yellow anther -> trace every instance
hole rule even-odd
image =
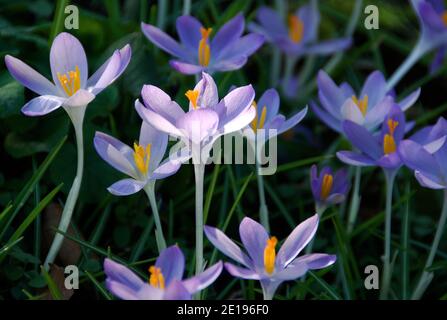
[[[150,266],[148,270],[150,274],[149,283],[152,286],[156,288],[164,289],[165,287],[165,282],[164,277],[161,271],[161,269],[155,266]]]
[[[288,19],[289,29],[289,36],[292,42],[297,43],[301,42],[301,41],[303,37],[304,29],[304,25],[303,21],[296,16],[294,15],[290,15]]]
[[[133,153],[135,165],[141,174],[146,175],[148,171],[149,167],[150,160],[151,154],[151,144],[148,144],[145,148],[137,143],[135,141],[134,146],[134,155]]]
[[[445,11],[441,14],[441,18],[445,26],[446,25],[447,27],[447,10]]]
[[[383,144],[383,150],[386,155],[396,152],[396,145],[394,137],[390,134],[386,134],[384,135]]]
[[[325,174],[322,181],[321,190],[320,196],[322,200],[326,200],[329,195],[331,191],[333,184],[333,176],[330,174]]]
[[[199,43],[198,54],[199,64],[202,66],[208,66],[210,59],[211,54],[210,49],[208,42],[209,37],[212,31],[212,28],[203,28],[203,26],[200,30],[201,34],[202,34],[202,38]]]
[[[75,93],[80,89],[80,72],[78,66],[76,66],[74,71],[70,71],[65,74],[60,74],[58,71],[57,76],[59,81],[63,89],[67,95],[67,96],[71,96]]]
[[[188,98],[194,109],[197,109],[198,106],[197,105],[199,95],[199,91],[197,90],[188,90],[185,94],[186,97]]]
[[[354,102],[357,106],[364,116],[366,115],[368,106],[368,96],[366,95],[362,98],[364,99],[358,100],[358,99],[354,94],[352,97],[353,102]]]
[[[272,274],[275,268],[275,264],[276,254],[275,248],[278,242],[276,237],[272,237],[268,239],[267,240],[266,245],[264,251],[264,266],[265,270],[268,274]]]
[[[397,123],[399,122],[392,119],[388,119],[387,123],[390,135],[394,135],[395,130],[399,123]]]
[[[250,125],[255,132],[257,129],[261,129],[264,127],[266,118],[266,113],[267,111],[266,106],[263,106],[259,120],[258,118],[258,107],[256,102],[254,100],[252,104],[255,107],[256,111],[256,115],[254,119],[252,121]]]

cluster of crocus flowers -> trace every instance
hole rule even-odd
[[[195,18],[191,16],[182,16],[178,18],[176,22],[177,32],[180,39],[180,44],[160,29],[148,24],[142,23],[141,28],[146,37],[154,44],[174,57],[169,64],[177,71],[184,74],[199,74],[204,71],[208,73],[212,73],[218,71],[226,71],[237,70],[246,64],[248,57],[254,53],[264,42],[264,36],[254,33],[242,36],[245,25],[244,18],[240,13],[223,25],[218,31],[205,27]]]
[[[124,300],[191,300],[192,296],[212,284],[219,276],[222,270],[222,262],[217,263],[195,276],[187,279],[183,279],[183,275],[185,267],[185,258],[181,250],[176,244],[165,249],[161,252],[154,265],[148,267],[149,276],[147,281],[143,281],[135,273],[125,266],[106,258],[104,261],[104,271],[106,275],[106,288],[117,297]]]
[[[80,191],[84,165],[83,130],[83,120],[87,105],[103,90],[117,79],[124,71],[129,63],[131,56],[131,49],[128,44],[120,50],[116,50],[110,58],[90,77],[88,77],[88,65],[85,51],[78,39],[68,33],[62,32],[53,41],[50,52],[50,63],[53,83],[26,64],[18,59],[8,55],[5,58],[6,66],[13,77],[26,87],[39,95],[24,105],[21,111],[27,116],[39,116],[47,114],[61,107],[65,109],[73,124],[76,134],[78,158],[76,176],[67,198],[58,228],[62,232],[66,232]],[[57,233],[51,246],[44,264],[46,268],[53,262],[63,242],[63,237],[62,233]]]
[[[319,218],[316,214],[298,225],[287,238],[277,252],[276,249],[278,242],[276,237],[271,237],[262,225],[246,216],[240,224],[239,233],[245,252],[219,229],[205,225],[205,233],[210,242],[221,252],[242,266],[238,266],[231,263],[224,263],[226,270],[232,275],[239,278],[251,280],[259,280],[263,289],[264,299],[268,300],[272,299],[279,285],[285,281],[297,279],[305,275],[308,270],[322,269],[331,265],[336,261],[336,256],[321,253],[309,254],[298,257],[303,248],[312,240],[318,228]]]
[[[311,108],[320,119],[328,126],[339,133],[343,133],[342,124],[344,120],[349,120],[365,128],[369,131],[374,131],[383,121],[385,117],[396,103],[394,97],[388,92],[386,80],[380,71],[373,71],[367,78],[358,95],[348,83],[343,83],[338,87],[331,78],[325,72],[321,70],[318,75],[317,79],[318,87],[318,95],[321,107],[315,103],[311,103]],[[421,93],[419,88],[397,103],[401,110],[405,111],[415,103]]]

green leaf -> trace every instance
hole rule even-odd
[[[14,81],[0,87],[0,119],[6,118],[12,115],[16,115],[20,114],[20,109],[24,104],[24,89],[22,85],[15,81]]]

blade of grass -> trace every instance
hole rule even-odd
[[[55,12],[52,25],[51,28],[49,40],[49,44],[51,45],[54,39],[57,35],[57,34],[63,30],[63,23],[65,16],[65,7],[68,5],[69,1],[67,0],[57,0]]]
[[[8,243],[1,248],[0,251],[0,259],[4,256],[5,256],[8,251],[23,239],[23,237],[20,237],[13,242]]]
[[[62,300],[63,298],[63,296],[56,284],[50,275],[45,269],[43,266],[41,268],[42,274],[48,286],[50,293],[54,300]]]
[[[103,296],[105,299],[109,300],[113,300],[113,298],[111,296],[105,289],[96,279],[93,275],[92,275],[86,270],[84,271],[87,276],[99,291]]]
[[[326,290],[326,291],[329,295],[331,297],[335,300],[342,300],[342,299],[330,285],[325,281],[318,276],[312,271],[308,271],[308,273],[322,288]]]

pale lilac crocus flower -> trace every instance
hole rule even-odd
[[[256,110],[256,115],[252,122],[242,131],[243,135],[247,138],[255,156],[256,168],[260,205],[260,219],[263,226],[269,231],[269,223],[268,210],[265,199],[265,193],[263,185],[263,174],[273,174],[272,170],[266,170],[260,167],[263,162],[263,149],[267,141],[283,133],[297,125],[303,119],[307,113],[307,106],[286,120],[285,116],[279,113],[280,99],[278,92],[272,88],[265,91],[261,96],[257,103],[254,100],[253,104]],[[276,150],[270,150],[270,152],[276,152]],[[276,140],[274,144],[276,147]]]
[[[218,71],[228,71],[240,69],[247,61],[248,57],[254,53],[264,42],[264,36],[257,34],[250,34],[242,36],[245,24],[243,14],[238,14],[233,18],[221,27],[219,31],[212,37],[213,29],[204,27],[197,19],[191,16],[182,16],[177,18],[176,25],[178,35],[180,39],[180,44],[164,32],[154,26],[142,22],[141,27],[144,34],[151,42],[174,57],[169,64],[177,71],[184,74],[199,74],[204,71],[208,73],[212,73]]]
[[[117,79],[125,70],[130,60],[131,54],[131,47],[127,45],[116,51],[89,79],[88,74],[88,65],[86,55],[82,45],[77,38],[68,33],[62,32],[53,41],[50,52],[50,63],[53,83],[22,61],[9,55],[5,57],[6,66],[13,77],[26,87],[39,95],[24,105],[21,111],[27,116],[41,116],[63,107],[68,114],[73,124],[76,134],[78,158],[76,176],[67,199],[58,228],[61,232],[66,232],[79,194],[83,172],[84,151],[83,142],[83,121],[86,107],[98,94]],[[64,237],[61,233],[57,233],[51,246],[44,264],[45,268],[49,268],[49,264],[53,262],[62,244]]]
[[[148,268],[150,275],[148,281],[143,281],[132,271],[123,265],[106,258],[104,261],[104,271],[106,275],[106,288],[117,297],[124,300],[190,300],[193,294],[196,294],[210,285],[218,278],[222,270],[222,262],[218,262],[196,276],[186,279],[182,279],[185,267],[185,258],[182,252],[177,245],[166,248],[161,252],[154,265]]]
[[[284,242],[278,252],[276,252],[276,246],[278,242],[277,237],[270,237],[268,233],[262,225],[247,217],[242,220],[239,229],[240,237],[245,248],[245,252],[235,243],[220,230],[209,226],[205,226],[205,233],[210,242],[225,255],[237,262],[243,266],[237,266],[231,263],[224,263],[226,270],[232,275],[239,278],[251,280],[259,280],[263,289],[264,299],[268,300],[272,299],[278,287],[282,282],[299,278],[305,275],[308,270],[312,270],[321,269],[331,265],[336,261],[336,256],[321,253],[309,254],[297,257],[302,250],[313,238],[318,228],[319,218],[317,213],[297,226]]]
[[[253,120],[256,114],[256,110],[252,105],[255,93],[251,85],[236,88],[219,101],[217,87],[212,77],[206,73],[202,73],[202,77],[193,90],[188,90],[185,94],[189,101],[189,111],[186,112],[164,92],[155,86],[144,86],[142,92],[143,103],[137,100],[135,104],[136,109],[143,120],[157,129],[180,139],[181,150],[170,160],[184,162],[192,158],[195,172],[196,190],[196,274],[202,271],[203,257],[203,184],[205,165],[209,158],[209,153],[215,141],[223,135],[241,130]]]
[[[132,148],[111,136],[101,132],[96,132],[94,140],[94,145],[100,157],[116,169],[130,177],[123,179],[111,185],[108,189],[110,193],[119,196],[131,195],[143,189],[148,196],[154,217],[156,228],[157,242],[159,251],[166,248],[166,243],[163,234],[154,192],[156,180],[162,179],[174,174],[180,168],[181,162],[173,162],[167,159],[163,162],[161,162],[166,151],[168,137],[166,133],[157,130],[147,123],[143,122],[141,127],[139,140],[133,144]]]

